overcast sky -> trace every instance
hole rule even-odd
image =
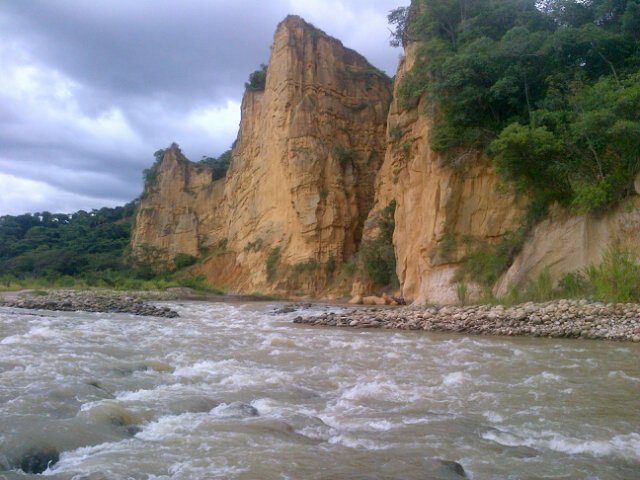
[[[40,211],[67,212],[122,204],[140,195],[142,187],[142,170],[153,162],[153,152],[176,141],[191,160],[221,154],[234,141],[238,127],[243,86],[250,72],[267,61],[276,25],[289,13],[297,14],[364,55],[373,64],[393,76],[401,51],[388,46],[389,33],[386,16],[391,9],[409,2],[405,0],[1,0],[0,9],[0,215]]]

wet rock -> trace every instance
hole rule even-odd
[[[278,309],[276,309],[271,313],[276,314],[283,314],[290,313],[294,312],[298,310],[302,310],[310,308],[313,306],[311,303],[298,303],[296,304],[289,304],[282,307]]]
[[[56,464],[59,460],[59,452],[52,449],[44,449],[46,450],[32,451],[24,455],[20,461],[20,469],[26,473],[39,474],[43,472],[48,468]]]
[[[217,415],[225,417],[237,418],[246,417],[254,417],[259,415],[259,411],[254,407],[248,404],[241,402],[234,402],[227,405],[221,405],[215,408],[214,410]]]
[[[440,466],[441,471],[437,473],[445,474],[449,474],[454,475],[450,478],[468,478],[464,469],[458,462],[446,460],[439,460],[437,461]]]

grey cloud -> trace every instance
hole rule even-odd
[[[190,116],[202,109],[225,108],[229,101],[239,103],[248,74],[267,59],[276,24],[288,13],[297,13],[366,56],[373,64],[393,74],[399,53],[389,48],[384,16],[397,4],[391,0],[273,0],[265,3],[252,0],[217,1],[205,0],[119,0],[99,1],[73,0],[17,0],[4,2],[0,7],[0,54],[5,45],[3,61],[7,67],[24,64],[36,71],[58,76],[71,84],[69,99],[52,99],[50,104],[0,91],[0,174],[10,174],[23,179],[26,186],[33,180],[52,186],[38,193],[38,205],[51,201],[50,210],[82,208],[99,200],[108,204],[122,203],[138,196],[142,187],[142,170],[153,162],[153,151],[177,141],[188,157],[197,160],[203,155],[216,155],[227,149],[235,137],[239,113],[225,110],[216,118],[220,122],[219,133],[214,126],[205,131],[189,123]],[[349,19],[340,21],[326,4],[342,4]],[[105,115],[121,115],[122,121],[113,120],[101,133],[101,121]],[[0,206],[0,214],[16,209],[5,196]]]

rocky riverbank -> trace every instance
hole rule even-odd
[[[355,309],[338,313],[330,312],[315,316],[299,316],[294,319],[294,323],[320,326],[414,330],[437,332],[451,332],[482,335],[524,336],[599,339],[640,342],[640,304],[608,304],[583,300],[558,300],[544,303],[529,303],[508,307],[497,305],[406,307],[391,309],[377,308]]]
[[[143,316],[153,316],[171,318],[177,317],[178,313],[168,307],[156,306],[147,303],[140,297],[120,292],[94,291],[57,290],[53,291],[29,291],[23,292],[18,295],[5,295],[0,298],[0,306],[19,308],[65,311],[110,312],[130,313]]]

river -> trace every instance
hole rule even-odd
[[[119,314],[35,311],[0,308],[0,479],[42,478],[85,480],[120,479],[461,479],[445,460],[459,462],[471,479],[640,479],[640,344],[558,339],[480,337],[426,333],[313,328],[291,324],[297,313],[273,316],[274,303],[233,304],[194,302],[169,302],[181,317],[170,319]],[[44,470],[41,475],[23,473],[20,467]],[[317,305],[310,310],[320,312],[329,307]]]

